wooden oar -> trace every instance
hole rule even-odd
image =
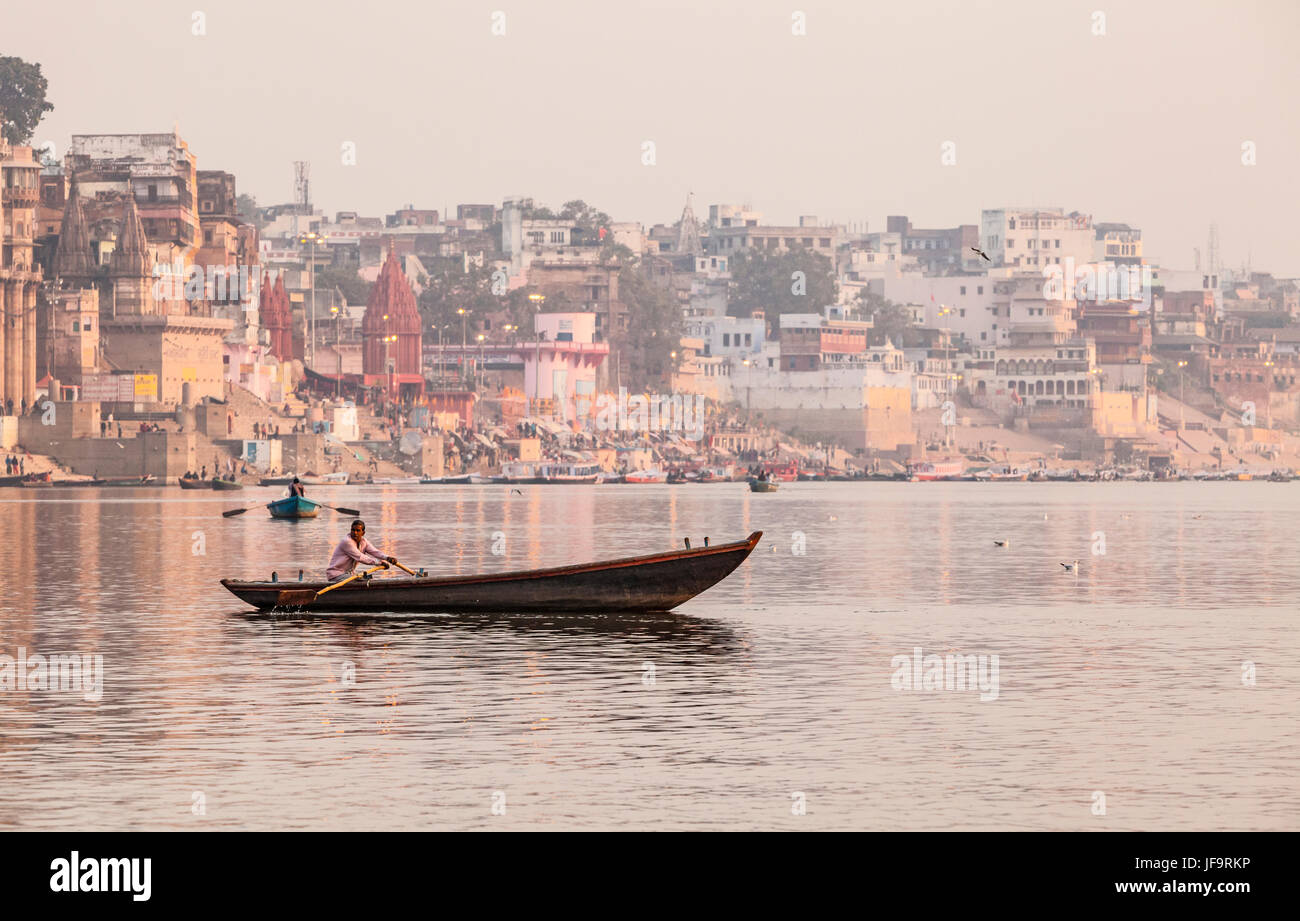
[[[282,590],[279,594],[277,600],[277,606],[303,606],[311,603],[320,596],[363,576],[377,571],[386,567],[381,565],[362,572],[358,572],[347,578],[332,584],[320,590],[303,589],[299,590]]]
[[[391,564],[396,566],[411,575],[418,577],[418,574],[402,564],[394,560]]]
[[[342,507],[335,507],[311,500],[307,500],[313,502],[318,506],[332,510],[342,514],[354,517],[359,517],[360,513],[359,510]]]
[[[360,513],[358,510],[348,508],[328,506],[313,500],[308,500],[319,506],[333,510],[340,513],[354,517],[359,517]],[[259,507],[266,507],[270,504],[259,504],[239,509],[233,509],[222,513],[223,517],[229,518],[238,516]]]

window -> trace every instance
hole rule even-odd
[[[963,318],[965,317],[965,310],[966,309],[963,308],[959,309],[959,316]]]
[[[730,334],[724,333],[722,337],[723,342],[722,343],[724,347],[730,347]]]
[[[964,286],[960,286],[960,294],[965,296],[966,292],[966,287]]]
[[[830,238],[819,238],[819,246],[823,248],[829,248],[831,244]]]
[[[75,319],[72,323],[72,331],[75,333],[80,331],[80,323]]]
[[[746,347],[751,346],[752,334],[746,333],[744,336],[744,343]]]
[[[158,197],[156,184],[150,184],[148,187],[148,201],[152,202],[157,200]]]
[[[1009,249],[1015,246],[1014,240],[1009,238],[1006,243],[1006,247]]]
[[[982,285],[977,287],[977,294],[982,295],[983,293],[983,287]]]

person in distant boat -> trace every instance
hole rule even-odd
[[[290,496],[299,497],[305,497],[305,491],[303,486],[298,478],[294,477],[289,489]]]
[[[332,582],[348,576],[352,573],[358,563],[372,566],[381,565],[386,569],[397,561],[393,556],[386,556],[365,539],[365,523],[358,518],[352,524],[349,537],[343,539],[335,548],[326,571],[326,578]]]

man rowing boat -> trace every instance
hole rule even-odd
[[[298,477],[294,477],[289,490],[289,495],[292,497],[305,497],[305,490]]]
[[[332,582],[350,575],[358,563],[369,565],[381,565],[386,569],[397,562],[396,558],[382,554],[376,547],[365,539],[365,524],[358,518],[352,524],[349,537],[343,539],[335,548],[326,571],[327,579]]]

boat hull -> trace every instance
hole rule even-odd
[[[212,488],[216,490],[234,491],[243,489],[243,484],[239,482],[216,479],[212,481]]]
[[[721,581],[745,561],[763,535],[757,530],[744,541],[708,547],[541,570],[461,577],[396,578],[359,579],[293,609],[311,612],[511,613],[542,613],[667,612]],[[251,582],[225,579],[221,584],[246,603],[264,611],[277,608],[281,590],[321,590],[328,582]]]
[[[303,519],[314,518],[318,517],[320,505],[301,496],[293,496],[268,503],[267,507],[272,518],[279,519]]]
[[[752,478],[749,482],[749,487],[752,492],[760,493],[771,492],[776,492],[779,488],[779,483],[774,480],[761,481]]]
[[[191,478],[179,478],[178,485],[183,489],[192,490],[199,489],[208,490],[212,489],[211,481],[203,479]]]

